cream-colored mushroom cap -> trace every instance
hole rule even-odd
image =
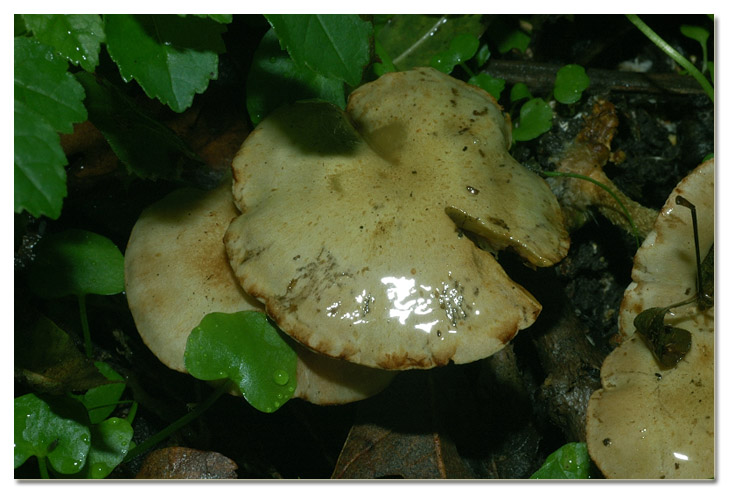
[[[478,248],[466,231],[494,250],[511,247],[532,264],[544,267],[563,258],[569,243],[558,204],[545,182],[519,164],[507,153],[511,130],[494,99],[485,92],[429,68],[386,75],[358,89],[351,95],[346,113],[326,103],[299,103],[273,112],[249,136],[234,160],[234,198],[242,214],[230,225],[225,242],[231,265],[245,291],[263,302],[268,313],[288,335],[316,351],[359,364],[388,369],[427,368],[452,362],[465,363],[486,357],[502,348],[518,331],[531,325],[542,309],[537,300],[507,276],[492,254]]]
[[[228,263],[223,243],[223,236],[230,222],[238,213],[232,200],[229,181],[213,191],[207,192],[191,189],[184,189],[174,192],[144,211],[132,230],[125,255],[125,278],[128,303],[139,332],[144,342],[166,366],[185,373],[184,354],[188,336],[206,314],[214,312],[230,313],[249,310],[263,311],[262,305],[245,293],[238,284]],[[319,355],[291,341],[298,356],[296,397],[318,404],[339,404],[366,398],[382,390],[393,379],[393,373],[358,366]]]
[[[697,207],[700,256],[706,256],[714,242],[714,159],[702,164],[678,184],[660,213],[654,228],[636,254],[631,283],[625,293],[619,318],[620,330],[626,340],[606,358],[601,370],[602,388],[591,396],[587,413],[587,442],[590,455],[607,478],[666,478],[705,479],[714,477],[714,308],[701,310],[696,303],[674,308],[665,316],[664,324],[681,328],[691,332],[691,348],[674,368],[662,369],[632,324],[636,315],[649,308],[666,306],[686,300],[696,293],[697,269],[690,209],[675,204],[678,193]]]

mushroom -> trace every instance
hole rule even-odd
[[[482,90],[427,67],[388,74],[353,91],[346,112],[321,102],[295,103],[271,113],[249,136],[233,161],[234,199],[242,214],[232,222],[224,238],[230,263],[244,291],[262,301],[270,317],[291,337],[317,352],[370,367],[397,370],[470,362],[490,356],[535,320],[542,308],[532,295],[508,277],[491,253],[478,248],[474,241],[494,252],[509,247],[531,264],[542,268],[563,259],[570,244],[558,203],[545,181],[516,162],[508,153],[511,128],[494,99]]]
[[[144,342],[164,364],[174,370],[185,372],[184,353],[188,336],[206,314],[214,312],[230,313],[248,310],[263,311],[263,306],[241,289],[232,273],[223,244],[223,235],[230,222],[238,213],[232,201],[230,180],[208,193],[192,189],[179,189],[145,210],[132,230],[125,255],[125,274],[127,299],[138,330]],[[392,372],[367,368],[318,355],[288,339],[297,353],[297,386],[294,396],[316,404],[341,404],[369,397],[386,387],[394,376]]]
[[[663,308],[686,300],[697,292],[697,266],[690,209],[677,205],[678,194],[696,205],[700,256],[705,257],[714,244],[714,159],[701,165],[679,183],[666,202],[654,226],[635,256],[631,282],[625,293],[619,318],[620,333],[624,341],[605,360],[601,370],[602,388],[592,394],[587,411],[587,443],[590,455],[607,478],[712,478],[714,474],[714,308],[703,309],[696,301],[671,309],[664,318],[664,324],[684,329],[691,333],[691,348],[674,367],[664,369],[634,327],[634,318],[649,308]]]

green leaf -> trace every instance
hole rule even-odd
[[[382,62],[377,62],[373,64],[373,69],[376,75],[379,77],[386,73],[391,72],[397,71],[397,70],[390,56],[383,47],[381,43],[376,39],[374,44],[375,48],[375,53]]]
[[[60,144],[60,137],[51,125],[21,102],[16,101],[14,112],[14,205],[15,214],[25,211],[36,217],[43,215],[56,220],[61,214],[63,200],[67,195],[65,166],[67,161]]]
[[[39,244],[36,253],[37,259],[28,270],[28,281],[32,291],[43,297],[53,298],[68,295],[81,295],[90,294],[109,295],[118,293],[124,290],[124,261],[123,256],[115,244],[107,238],[91,232],[76,229],[47,235]]]
[[[231,314],[212,313],[205,316],[198,327],[193,330],[188,339],[185,354],[185,365],[190,374],[201,380],[217,380],[228,378],[236,384],[247,401],[258,410],[265,412],[272,412],[276,410],[293,395],[296,387],[296,374],[297,360],[296,353],[269,322],[265,314],[254,311],[245,311]]]
[[[59,53],[75,65],[80,66],[91,73],[98,66],[101,44],[105,39],[101,17],[97,14],[25,14],[24,18],[26,26],[30,29],[38,40],[52,47]]]
[[[376,39],[390,56],[395,67],[399,70],[407,70],[414,67],[427,66],[435,55],[447,51],[451,40],[460,34],[468,33],[479,39],[484,30],[481,20],[481,15],[464,15],[458,16],[444,15],[440,16],[430,15],[413,15],[408,14],[381,17],[376,26]]]
[[[583,91],[589,87],[590,80],[582,66],[574,64],[568,64],[559,69],[556,76],[554,91],[554,96],[559,103],[570,104],[575,103],[580,100]]]
[[[97,424],[105,420],[116,408],[116,404],[122,396],[126,385],[122,376],[118,373],[108,364],[101,361],[93,363],[101,374],[113,383],[104,384],[90,389],[83,395],[76,396],[77,399],[83,403],[88,412],[91,424]]]
[[[590,458],[588,452],[586,442],[576,442],[574,443],[568,443],[549,455],[542,467],[531,476],[531,479],[588,479],[590,474]]]
[[[129,171],[144,179],[179,179],[182,163],[181,156],[193,161],[200,160],[175,133],[163,124],[144,113],[136,104],[109,82],[87,73],[81,73],[76,75],[86,91],[85,103],[89,113],[89,119],[104,135],[112,149]]]
[[[344,81],[353,87],[360,84],[364,69],[370,60],[370,43],[373,28],[371,24],[362,20],[356,15],[275,14],[265,16],[274,29],[282,46],[296,63],[324,76]]]
[[[485,73],[479,73],[469,79],[468,83],[476,86],[488,92],[498,101],[505,86],[505,79],[495,78]]]
[[[476,55],[476,62],[478,67],[482,66],[488,61],[491,56],[491,52],[489,48],[488,44],[484,43],[479,49]]]
[[[221,35],[225,30],[225,26],[214,21],[191,16],[183,17],[172,15],[140,15],[114,14],[104,16],[104,27],[107,38],[107,49],[113,61],[118,65],[122,78],[127,82],[135,79],[149,97],[158,99],[176,112],[182,112],[191,105],[195,94],[204,92],[210,80],[218,77],[218,54],[225,50]]]
[[[280,46],[274,30],[270,29],[263,37],[254,55],[249,72],[246,89],[246,101],[248,113],[254,125],[258,124],[267,114],[282,104],[305,99],[318,99],[332,103],[344,109],[345,105],[344,85],[342,81],[322,76],[305,67],[297,65]]]
[[[530,36],[512,24],[509,20],[504,17],[498,17],[490,26],[487,32],[488,37],[494,44],[501,55],[514,49],[520,52],[524,53],[528,46],[531,40]]]
[[[85,410],[79,402],[67,397],[50,397],[42,399],[34,394],[28,394],[14,399],[14,468],[20,467],[31,455],[38,457],[40,463],[47,457],[55,471],[64,474],[72,474],[80,471],[84,466],[90,445],[90,432]]]
[[[129,422],[122,418],[112,417],[98,424],[92,425],[90,429],[91,435],[91,443],[84,469],[78,473],[75,477],[90,479],[102,479],[107,477],[124,459],[130,448],[134,431]]]
[[[517,82],[519,83],[514,84],[510,91],[510,102],[515,103],[523,99],[529,99],[533,97],[526,84],[521,82]]]
[[[193,14],[194,16],[202,18],[208,18],[222,24],[228,24],[232,22],[232,14]],[[180,14],[181,17],[185,17],[185,14]]]
[[[511,135],[515,141],[527,141],[533,139],[550,130],[552,126],[552,111],[549,105],[541,98],[535,98],[526,102],[521,108],[519,118]]]
[[[434,55],[430,61],[430,65],[438,70],[447,74],[451,73],[455,66],[472,58],[476,54],[479,47],[479,41],[477,37],[470,33],[463,33],[458,35],[450,41],[449,48],[445,51]]]
[[[71,74],[67,72],[68,64],[63,58],[57,56],[52,48],[28,38],[15,38],[14,47],[14,94],[16,106],[20,101],[31,111],[40,116],[57,132],[69,133],[73,131],[73,123],[86,121],[87,116],[83,103],[84,93],[83,89]]]
[[[683,35],[700,43],[702,51],[703,60],[701,72],[706,72],[708,61],[708,50],[707,45],[709,38],[709,31],[703,27],[687,25],[681,25],[680,30]]]

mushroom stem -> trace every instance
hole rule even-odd
[[[638,233],[643,238],[651,231],[658,212],[643,206],[622,193],[606,175],[603,168],[610,155],[610,145],[618,125],[618,119],[615,112],[615,108],[610,102],[599,100],[594,106],[591,115],[586,118],[585,125],[572,144],[568,146],[559,160],[556,170],[560,175],[571,177],[582,176],[589,180],[575,180],[565,181],[559,178],[557,184],[562,206],[568,209],[583,210],[590,206],[596,207],[608,220],[632,234]]]

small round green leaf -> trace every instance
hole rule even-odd
[[[130,448],[134,431],[129,422],[123,418],[113,417],[91,427],[91,444],[85,466],[78,476],[89,479],[102,479],[107,477],[124,459]]]
[[[27,394],[14,399],[14,468],[20,467],[31,455],[40,459],[48,458],[54,470],[63,474],[71,474],[79,472],[84,466],[90,446],[90,433],[86,412],[82,404],[75,400],[64,396],[41,399],[34,394]]]
[[[503,79],[493,77],[485,73],[479,73],[469,79],[468,83],[477,86],[491,94],[498,101],[504,88],[505,86],[505,80]]]
[[[297,360],[296,353],[282,337],[263,313],[255,311],[243,311],[234,314],[214,313],[206,315],[198,326],[190,333],[185,352],[185,365],[190,374],[201,380],[217,380],[228,378],[238,386],[243,396],[255,408],[264,412],[272,412],[276,410],[293,395],[296,387],[296,374]]]
[[[456,65],[472,58],[476,54],[479,47],[479,41],[477,37],[470,33],[462,33],[453,38],[449,44],[449,49],[441,53],[434,55],[431,60],[431,66],[444,73],[450,74]]]
[[[101,374],[113,383],[104,384],[87,390],[85,394],[77,397],[87,408],[91,424],[96,424],[101,422],[107,418],[116,408],[116,403],[121,397],[126,386],[124,378],[105,362],[98,361],[94,363]]]
[[[531,479],[588,479],[590,472],[590,458],[588,452],[586,443],[582,442],[575,442],[566,444],[548,456],[542,467],[531,476]]]
[[[519,83],[514,84],[510,91],[510,102],[513,103],[517,102],[523,99],[528,99],[533,97],[526,84],[521,82],[517,82]]]
[[[31,290],[42,297],[54,298],[69,295],[82,295],[89,294],[108,295],[120,293],[124,288],[124,262],[123,255],[112,241],[105,237],[88,231],[72,229],[46,236],[37,247],[36,260],[29,270],[28,279]]]
[[[513,131],[512,136],[515,141],[528,141],[537,137],[551,129],[552,125],[552,110],[548,104],[542,98],[534,98],[525,103],[521,108],[519,119]]]
[[[557,101],[566,104],[571,104],[580,100],[582,93],[590,85],[590,80],[582,66],[574,64],[569,64],[558,70],[556,77],[554,91],[554,95]]]

